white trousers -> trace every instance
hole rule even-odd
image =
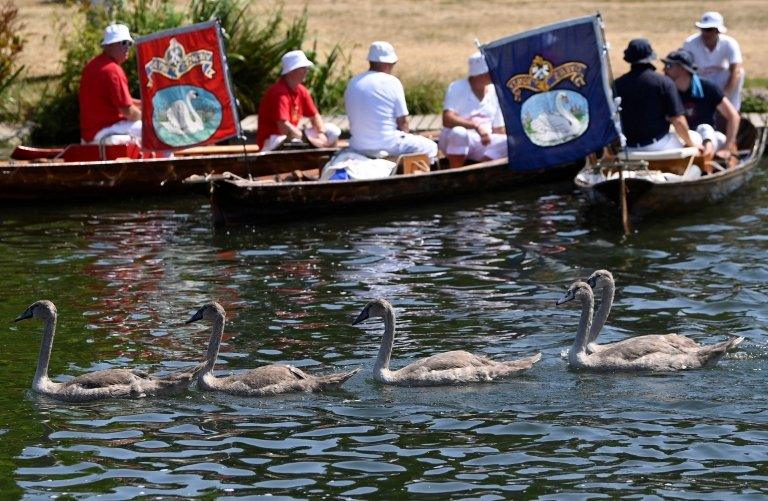
[[[286,135],[276,135],[272,134],[265,141],[261,151],[272,151],[284,142],[287,137]],[[341,134],[340,128],[334,124],[330,123],[326,123],[325,126],[326,131],[325,132],[327,139],[328,137],[329,144],[333,144],[337,141]]]
[[[356,149],[354,150],[369,157],[394,157],[407,154],[426,154],[432,162],[436,159],[438,152],[438,145],[432,140],[422,136],[401,132],[397,132],[394,136],[382,141],[387,147],[375,150],[370,150]]]
[[[462,126],[458,126],[451,128],[443,128],[439,141],[439,148],[447,155],[462,155],[472,160],[479,161],[486,158],[491,160],[507,157],[507,137],[503,134],[491,134],[491,140],[489,144],[483,145],[479,134],[475,129],[469,130]]]
[[[631,152],[642,152],[659,151],[673,149],[679,149],[685,147],[683,142],[675,132],[669,132],[666,135],[650,144],[645,146],[630,148],[628,146],[627,150]],[[702,145],[702,137],[697,131],[689,131],[692,140],[695,145]]]
[[[142,135],[142,123],[140,120],[136,121],[122,120],[102,129],[95,134],[94,139],[90,142],[97,144],[104,138],[108,136],[131,136],[128,138],[119,138],[120,142],[111,142],[107,140],[108,143],[115,144],[124,144],[133,139],[140,143]]]
[[[701,137],[703,142],[707,140],[711,141],[714,147],[715,151],[717,151],[724,147],[726,142],[726,137],[724,133],[715,130],[713,126],[708,124],[702,124],[697,127],[696,131]]]

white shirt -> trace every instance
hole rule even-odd
[[[408,115],[403,86],[395,76],[380,71],[366,71],[356,76],[350,80],[345,91],[345,106],[350,125],[350,147],[355,150],[364,151],[389,150],[395,148],[398,139],[404,133],[397,129],[397,118]]]
[[[461,117],[465,119],[471,120],[477,125],[488,125],[492,127],[502,127],[505,125],[495,90],[494,85],[488,85],[485,90],[485,96],[480,101],[472,90],[468,79],[465,78],[451,82],[447,89],[444,100],[443,110],[451,110],[457,113]]]
[[[690,51],[693,54],[695,63],[698,68],[697,72],[701,77],[709,79],[714,83],[723,91],[730,77],[730,73],[729,68],[731,64],[743,63],[740,47],[736,40],[729,36],[721,34],[714,50],[711,51],[705,46],[700,33],[691,36],[686,39],[683,48]]]

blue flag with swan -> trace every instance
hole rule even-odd
[[[615,120],[617,115],[611,92],[611,80],[600,16],[594,15],[560,22],[508,37],[482,46],[481,50],[486,59],[504,117],[507,134],[509,163],[512,170],[521,171],[535,170],[568,163],[582,159],[618,138],[619,134]]]

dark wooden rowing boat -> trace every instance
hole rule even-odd
[[[269,175],[296,170],[316,169],[325,164],[336,149],[307,149],[295,151],[280,151],[242,154],[198,155],[169,158],[114,160],[90,162],[71,162],[39,161],[34,163],[10,161],[0,163],[0,204],[31,202],[36,203],[126,198],[162,195],[175,195],[194,192],[181,181],[191,176],[230,172],[241,177]]]
[[[705,204],[718,202],[737,190],[745,186],[754,175],[759,161],[763,154],[766,144],[767,129],[763,127],[757,128],[746,118],[742,119],[737,141],[740,157],[736,166],[694,179],[684,179],[664,180],[663,174],[671,172],[669,165],[655,164],[652,160],[644,172],[625,171],[626,197],[629,214],[634,220],[656,213],[662,214],[679,213],[697,210]],[[600,163],[594,166],[588,164],[579,172],[574,181],[577,187],[583,192],[588,203],[596,208],[603,209],[612,215],[618,214],[620,199],[620,179],[613,173],[611,179],[595,182],[593,174],[601,169]],[[650,175],[658,172],[662,175]]]
[[[259,224],[299,216],[303,217],[342,212],[352,209],[359,210],[411,206],[415,203],[438,200],[545,182],[570,179],[584,163],[571,164],[552,168],[522,172],[516,172],[509,169],[506,159],[493,161],[483,162],[459,168],[435,170],[426,173],[400,174],[372,180],[316,181],[308,180],[290,181],[266,179],[242,179],[229,176],[223,176],[208,180],[211,184],[211,198],[214,221],[217,225],[237,223]],[[311,172],[309,176],[316,175],[320,172]],[[199,179],[193,182],[206,182]]]

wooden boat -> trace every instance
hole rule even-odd
[[[181,181],[189,176],[229,172],[243,177],[268,175],[300,169],[319,168],[327,162],[336,149],[308,149],[249,153],[243,154],[241,146],[239,154],[226,149],[219,153],[215,148],[204,151],[199,151],[170,158],[128,158],[111,160],[67,162],[41,158],[47,151],[21,153],[30,156],[35,155],[36,160],[12,160],[0,163],[0,204],[31,202],[36,203],[126,198],[189,193],[194,193]]]
[[[189,183],[210,183],[214,224],[250,223],[256,224],[300,216],[304,217],[332,213],[402,206],[409,207],[415,203],[467,195],[543,182],[570,179],[584,163],[571,164],[552,168],[520,172],[510,171],[506,158],[449,169],[444,164],[440,170],[408,173],[410,169],[402,169],[392,176],[368,180],[318,181],[320,170],[304,170],[294,174],[285,168],[284,174],[270,178],[250,179],[229,175],[203,179],[189,179]]]
[[[748,118],[742,118],[737,140],[739,159],[735,166],[721,169],[710,175],[697,175],[693,156],[695,149],[687,155],[680,155],[676,158],[654,158],[654,154],[646,155],[646,160],[642,160],[643,155],[639,155],[627,162],[622,161],[589,163],[577,174],[574,183],[585,195],[590,205],[610,210],[612,214],[617,214],[620,206],[621,182],[618,169],[623,169],[622,175],[626,188],[626,200],[629,216],[636,219],[655,213],[669,214],[697,210],[705,204],[718,202],[747,184],[754,175],[765,148],[767,129],[763,127],[756,128]]]

